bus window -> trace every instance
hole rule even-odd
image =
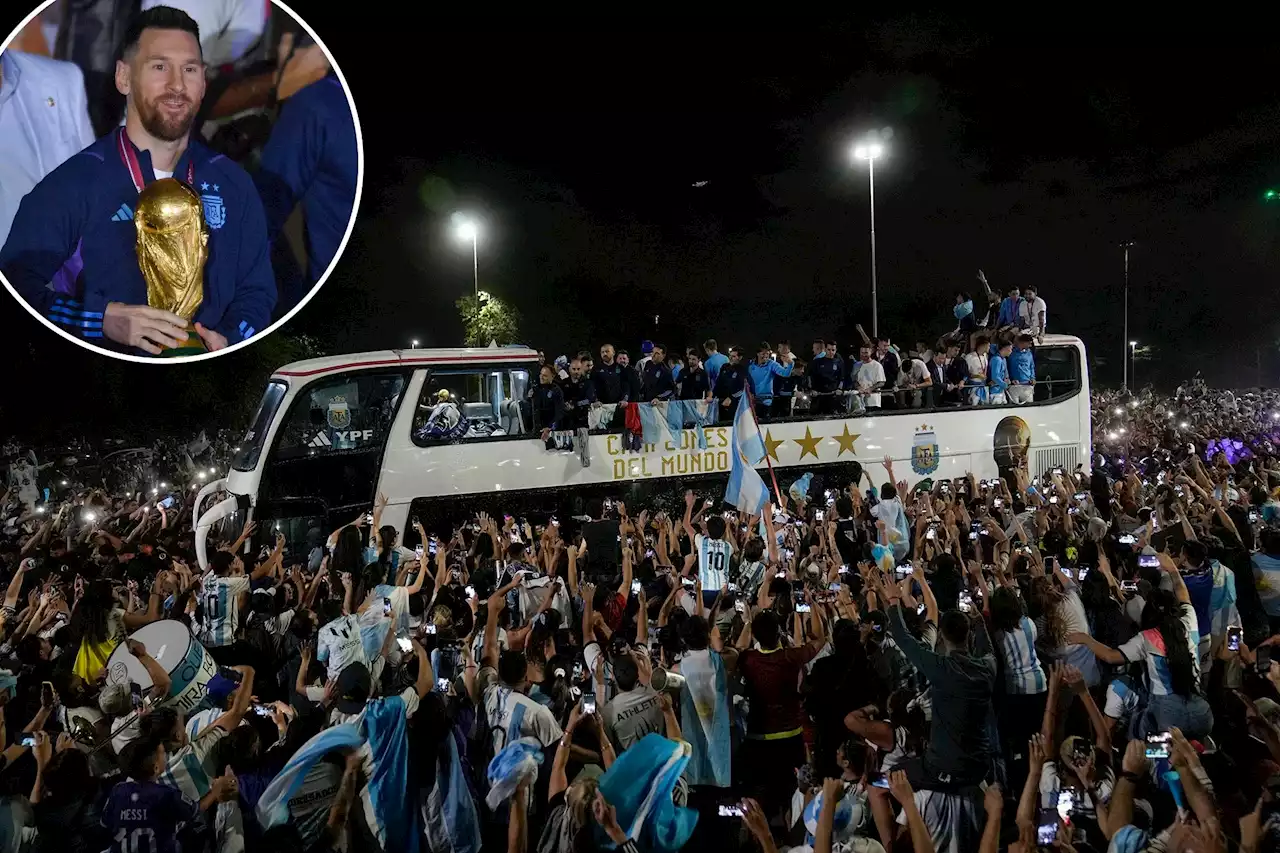
[[[255,470],[266,440],[266,435],[276,413],[277,409],[287,390],[286,384],[278,380],[272,380],[268,384],[258,408],[251,422],[250,428],[242,441],[242,446],[232,463],[235,470],[245,472]]]
[[[1043,346],[1035,348],[1036,385],[1035,402],[1065,399],[1077,393],[1081,386],[1081,379],[1079,353],[1073,346]]]
[[[282,460],[303,456],[314,456],[346,451],[357,451],[384,445],[404,383],[404,375],[398,374],[360,374],[330,377],[307,386],[293,401],[286,419],[281,425],[276,446],[276,458]]]
[[[527,415],[521,412],[522,397],[515,397],[512,392],[515,376],[522,375],[527,388],[528,371],[483,369],[479,370],[433,370],[426,378],[417,404],[411,438],[420,447],[443,442],[501,437],[529,432]]]

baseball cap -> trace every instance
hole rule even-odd
[[[99,696],[99,707],[103,714],[109,717],[120,717],[130,712],[133,708],[130,683],[112,683],[103,688]]]
[[[646,340],[642,341],[641,348],[641,352],[646,355],[650,354],[654,348],[654,344],[650,341]]]
[[[226,700],[239,686],[237,682],[220,674],[216,674],[206,683],[206,697],[209,702],[220,708],[224,705]]]
[[[335,704],[340,713],[351,715],[361,713],[370,697],[372,684],[369,670],[365,664],[358,662],[353,662],[343,669],[337,679],[338,697]]]

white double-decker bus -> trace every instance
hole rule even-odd
[[[730,468],[730,423],[722,423],[668,433],[661,441],[630,451],[621,432],[592,431],[586,466],[580,453],[551,450],[533,431],[526,391],[537,382],[538,353],[522,346],[471,349],[397,350],[320,358],[286,365],[272,376],[227,477],[206,485],[197,502],[197,549],[204,564],[204,541],[213,526],[237,527],[252,518],[262,531],[283,530],[291,543],[302,544],[309,530],[328,533],[370,507],[380,493],[390,500],[381,523],[395,525],[411,548],[417,541],[406,522],[418,517],[427,529],[447,536],[453,523],[482,510],[541,520],[580,514],[584,501],[600,498],[640,501],[666,491],[675,496],[692,487],[710,495],[723,486]],[[862,415],[821,415],[802,412],[760,426],[781,489],[808,471],[825,488],[847,487],[856,461],[883,480],[879,464],[887,455],[895,461],[895,474],[913,484],[923,478],[995,477],[1004,469],[1024,464],[1034,476],[1054,466],[1071,470],[1091,462],[1089,388],[1085,347],[1078,338],[1050,335],[1035,347],[1037,379],[1034,401],[1023,405],[887,409]],[[474,428],[470,437],[441,440],[427,439],[423,428],[445,389]]]

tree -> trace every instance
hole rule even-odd
[[[458,299],[456,304],[464,324],[464,338],[466,346],[483,347],[495,342],[499,345],[517,343],[519,315],[514,307],[482,291],[479,296],[471,295]]]

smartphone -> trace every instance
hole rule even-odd
[[[1048,502],[1052,505],[1056,505],[1059,501],[1058,495],[1051,495]]]
[[[696,584],[694,580],[685,576],[682,580],[682,585],[686,588],[694,588]]]
[[[1138,589],[1138,582],[1133,580],[1123,580],[1120,585],[1123,592],[1136,592]]]
[[[583,663],[580,661],[575,661],[573,668],[573,679],[575,682],[581,680],[583,676]]]
[[[373,512],[368,512],[365,516],[365,524],[372,524],[373,520]]]
[[[1248,519],[1249,523],[1253,524],[1257,523],[1259,519],[1259,514],[1255,511],[1250,511],[1248,515]]]
[[[887,775],[882,773],[873,773],[872,775],[871,784],[875,787],[885,789],[889,789],[890,785],[889,779]]]
[[[1148,735],[1146,739],[1145,757],[1149,759],[1156,758],[1168,758],[1170,755],[1171,734],[1167,731]]]
[[[828,585],[828,591],[838,593],[842,591],[843,587],[841,583],[837,582],[833,582]]]
[[[174,504],[175,500],[174,496],[170,496],[158,502],[158,506],[159,506],[165,509],[171,509]]]
[[[55,695],[54,689],[52,683],[48,681],[43,681],[41,687],[41,704],[47,707],[52,705],[54,701]]]
[[[424,627],[426,633],[433,635],[437,633],[437,626],[433,623],[427,623]]]
[[[638,580],[633,580],[631,587],[631,595],[637,595],[640,593],[642,586],[642,582]]]
[[[130,686],[131,699],[132,707],[136,710],[143,708],[143,694],[141,686],[139,684],[131,682]]]
[[[448,692],[450,680],[442,677],[437,679],[436,685],[438,692]]]
[[[1059,816],[1056,809],[1041,809],[1037,826],[1037,844],[1042,848],[1050,848],[1055,844],[1059,823]]]
[[[796,604],[795,611],[797,613],[811,613],[811,606],[806,603]]]
[[[825,512],[822,510],[815,510],[815,521],[820,523],[824,522],[825,518]]]
[[[743,817],[744,812],[740,804],[720,804],[718,807],[718,815],[721,817],[735,817],[739,818]]]
[[[20,743],[24,747],[30,748],[36,746],[36,738],[30,734],[26,734],[22,739]]]
[[[1140,568],[1158,568],[1160,564],[1157,555],[1139,555],[1138,564]]]
[[[582,714],[594,714],[596,711],[596,698],[594,693],[584,693],[582,699]]]
[[[926,532],[926,540],[936,540],[936,531],[931,525]]]
[[[1130,534],[1120,535],[1118,539],[1118,544],[1131,546],[1135,544],[1136,538]]]
[[[1255,658],[1257,671],[1261,676],[1266,677],[1270,670],[1271,664],[1271,646],[1263,646],[1258,648],[1255,654]]]
[[[420,544],[415,547],[415,558],[419,561],[423,560],[424,552],[424,547]]]
[[[1064,788],[1059,791],[1056,807],[1057,813],[1062,821],[1068,823],[1074,807],[1074,791],[1069,788]]]
[[[960,610],[965,613],[969,613],[972,609],[973,605],[971,596],[968,591],[963,591],[959,594],[958,601],[958,605]]]
[[[1227,649],[1231,651],[1237,651],[1240,647],[1240,643],[1242,630],[1240,626],[1228,626],[1227,637]]]
[[[476,593],[475,589],[473,585],[469,585],[464,588],[464,590],[469,598],[473,598],[476,597]]]
[[[390,616],[392,612],[392,605],[390,597],[384,597],[383,602],[384,616]]]
[[[735,611],[741,613],[745,613],[745,601],[739,599],[735,601]]]
[[[255,714],[264,717],[269,717],[273,715],[274,709],[268,706],[258,704],[254,704],[253,709]]]

